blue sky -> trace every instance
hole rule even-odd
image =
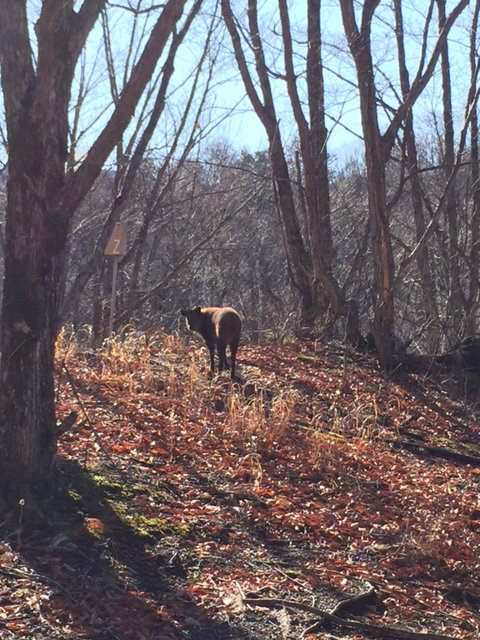
[[[354,67],[347,50],[338,0],[327,0],[322,3],[323,49],[323,60],[325,67],[325,104],[327,115],[327,126],[330,132],[329,151],[341,159],[362,153],[361,132]],[[396,60],[396,46],[393,30],[393,13],[390,2],[381,2],[375,14],[372,33],[372,45],[374,60],[378,64],[377,86],[384,100],[394,108],[398,101],[392,86],[399,94],[398,68]],[[467,9],[461,16],[449,39],[451,69],[455,116],[458,130],[463,119],[464,105],[469,83],[468,52],[468,30],[472,13]],[[422,42],[425,16],[429,3],[425,0],[403,0],[406,49],[411,81],[416,75]],[[278,10],[275,0],[259,2],[260,25],[272,69],[283,73],[283,60],[278,50],[280,28]],[[232,119],[225,131],[235,144],[242,144],[253,150],[265,147],[267,143],[263,129],[246,100],[245,105],[246,113]],[[432,133],[431,118],[434,113],[441,122],[441,83],[440,68],[438,64],[434,77],[423,93],[415,108],[417,130],[427,137]],[[289,3],[293,36],[298,43],[297,73],[301,76],[304,66],[301,56],[305,54],[306,26],[306,3],[302,0],[293,0]],[[275,84],[276,105],[284,139],[287,144],[295,138],[296,132],[284,83],[278,80]],[[221,96],[227,106],[233,96],[239,97],[245,93],[241,81],[231,79]],[[429,54],[435,44],[438,31],[435,11],[428,35]],[[379,110],[380,121],[385,128],[389,122],[386,114]],[[244,14],[240,9],[245,3],[233,2],[240,20]],[[231,78],[235,75],[233,62],[228,72]],[[447,13],[456,3],[448,2]]]
[[[326,91],[325,95],[326,111],[332,118],[326,120],[330,133],[329,152],[341,158],[362,153],[362,144],[354,134],[361,135],[354,68],[346,49],[338,0],[323,0],[322,15]],[[267,148],[267,140],[262,126],[245,96],[245,91],[232,56],[228,34],[219,29],[215,41],[218,61],[212,81],[212,91],[206,102],[208,108],[200,119],[200,127],[235,148],[253,151]],[[182,117],[192,80],[192,74],[201,53],[207,27],[215,5],[215,0],[205,0],[203,12],[196,20],[176,61],[174,81],[164,118],[158,130],[155,143],[159,154],[167,148]],[[81,128],[86,135],[79,151],[84,152],[101,129],[111,109],[109,84],[101,38],[102,32],[99,23],[90,38],[84,59],[89,96],[82,111]],[[378,75],[378,86],[386,101],[395,106],[396,101],[386,79],[398,87],[395,45],[392,30],[391,2],[382,1],[376,13],[373,28],[374,57],[385,77]],[[468,28],[470,11],[466,9],[450,39],[452,74],[457,121],[461,122],[469,79],[468,60]],[[279,73],[283,73],[283,60],[280,50],[280,28],[276,0],[259,0],[259,21],[270,66]],[[407,53],[412,76],[417,67],[425,12],[428,6],[427,0],[404,0],[404,12],[406,27]],[[120,87],[134,18],[130,11],[113,10],[110,21],[113,56]],[[441,113],[441,83],[438,71],[416,106],[417,125],[428,135],[431,131],[431,113]],[[289,4],[293,37],[298,44],[297,72],[301,78],[306,37],[305,0],[292,0]],[[276,106],[284,140],[287,145],[294,141],[296,133],[284,82],[274,81]],[[157,16],[152,14],[138,21],[137,43],[142,43],[141,32],[147,33]],[[245,0],[231,3],[241,21],[245,14]],[[433,45],[437,33],[435,16],[429,41]],[[31,0],[29,5],[33,18],[40,0]],[[77,77],[72,96],[75,101],[79,81]],[[224,120],[230,111],[236,114]],[[449,2],[448,9],[455,5]]]

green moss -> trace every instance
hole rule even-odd
[[[93,484],[99,488],[107,491],[111,493],[119,494],[123,497],[127,498],[132,496],[135,492],[133,488],[117,481],[111,479],[107,476],[96,474],[92,474],[90,478]]]
[[[68,494],[75,507],[76,511],[82,515],[99,519],[104,524],[109,535],[116,535],[121,534],[144,540],[155,541],[167,535],[184,538],[192,536],[195,528],[193,524],[180,523],[171,518],[147,517],[138,512],[135,506],[133,498],[138,495],[145,495],[159,504],[170,499],[166,492],[156,490],[149,486],[123,483],[117,474],[111,474],[108,469],[104,472],[96,470],[95,473],[77,476],[77,483],[69,488]],[[94,530],[88,532],[96,537],[102,537]]]
[[[71,489],[67,491],[70,498],[71,498],[74,503],[82,503],[83,501],[83,499],[81,495],[76,491],[72,489]]]
[[[460,454],[465,454],[475,456],[479,456],[480,454],[478,446],[472,443],[458,442],[445,437],[437,439],[437,446],[453,451]]]
[[[151,538],[151,537],[158,538],[159,536],[174,535],[185,537],[189,536],[192,531],[192,527],[184,523],[176,523],[170,519],[146,517],[142,515],[129,513],[127,506],[119,502],[109,501],[109,507],[118,519],[129,527],[135,535]]]
[[[309,364],[320,366],[324,366],[325,360],[318,357],[311,356],[300,354],[298,356],[299,361],[308,363]]]

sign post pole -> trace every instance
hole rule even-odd
[[[116,296],[117,284],[118,270],[119,256],[115,254],[113,261],[113,267],[112,286],[111,297],[110,312],[109,327],[108,338],[110,339],[112,335],[113,331],[113,327],[116,308]]]
[[[113,333],[113,329],[116,306],[117,283],[119,259],[126,253],[126,225],[123,223],[117,222],[105,249],[104,255],[114,257],[113,265],[112,288],[111,295],[110,314],[108,338],[110,339]],[[108,349],[111,350],[111,342]]]

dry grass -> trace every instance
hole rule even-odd
[[[182,404],[186,415],[191,406],[215,407],[217,415],[223,423],[225,435],[236,442],[242,442],[245,449],[253,454],[259,446],[264,450],[274,446],[292,424],[296,407],[301,400],[301,393],[291,388],[278,385],[273,389],[266,388],[257,380],[231,383],[228,371],[212,377],[209,371],[207,354],[204,347],[198,347],[182,337],[160,333],[150,334],[128,330],[106,342],[95,353],[81,345],[73,331],[64,328],[59,335],[56,346],[57,360],[65,362],[82,359],[96,369],[99,382],[132,393],[157,393],[176,400],[176,412]],[[81,335],[88,340],[90,336],[87,330],[83,330]]]
[[[292,429],[296,431],[296,445],[316,471],[339,469],[345,464],[351,454],[352,442],[365,441],[374,445],[381,430],[381,426],[375,401],[367,402],[360,397],[353,397],[346,408],[340,397],[332,402],[326,412],[325,399],[321,396],[308,394],[296,388],[281,376],[275,376],[267,382],[262,374],[254,374],[244,381],[232,383],[228,371],[211,377],[207,350],[195,340],[160,332],[147,334],[127,328],[121,334],[106,342],[95,352],[83,346],[91,337],[87,328],[76,334],[68,329],[62,330],[57,341],[57,359],[66,362],[84,359],[87,366],[94,368],[98,383],[132,394],[151,394],[168,399],[173,403],[170,414],[175,433],[169,437],[177,437],[179,429],[187,437],[190,426],[197,420],[203,420],[207,425],[213,422],[222,430],[222,437],[229,439],[244,452],[255,469],[254,476],[258,478],[261,474],[257,453],[264,454],[275,450],[285,436],[291,437]],[[309,414],[306,420],[306,406]]]

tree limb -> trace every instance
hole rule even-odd
[[[104,164],[114,147],[117,141],[129,123],[139,98],[143,92],[156,66],[165,45],[176,23],[181,17],[186,0],[168,0],[163,11],[153,29],[141,56],[121,94],[117,105],[110,119],[94,143],[86,157],[76,172],[70,175],[54,204],[56,215],[61,219],[70,219],[76,209],[98,176]]]

